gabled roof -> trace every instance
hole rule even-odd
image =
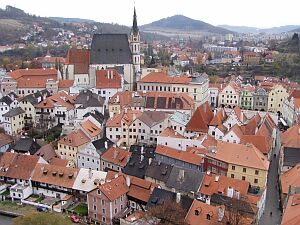
[[[162,122],[167,118],[168,114],[166,112],[158,111],[145,111],[137,118],[144,123],[149,127],[152,127]]]
[[[247,195],[250,184],[249,182],[231,178],[230,177],[222,176],[209,173],[211,174],[205,174],[203,181],[199,190],[199,193],[209,196],[213,195],[215,193],[223,194],[223,195],[227,196],[227,192],[228,188],[232,188],[236,191],[240,191],[240,196],[245,196]]]
[[[300,148],[300,125],[297,124],[289,128],[288,130],[281,134],[281,142],[282,146],[286,147],[295,148]]]
[[[125,177],[122,175],[115,178],[114,178],[111,180],[107,180],[107,182],[99,186],[98,189],[111,201],[113,201],[123,195],[129,192],[129,188],[126,183]]]
[[[7,177],[17,179],[29,180],[33,173],[34,169],[40,158],[41,157],[33,155],[17,154],[7,171],[6,176]]]
[[[261,119],[261,118],[257,112],[256,115],[250,119],[248,123],[247,124],[242,126],[241,128],[242,128],[244,134],[249,135],[254,135],[260,123]]]
[[[288,200],[287,205],[284,212],[281,223],[281,225],[296,225],[300,224],[300,194],[293,194],[295,195],[291,195]]]
[[[36,155],[42,157],[45,161],[49,162],[52,159],[57,157],[57,155],[51,143],[49,144],[47,144],[41,147],[35,154]]]
[[[208,102],[205,102],[205,103],[199,106],[194,113],[190,120],[186,126],[186,130],[189,131],[199,132],[206,133],[208,132],[208,125],[211,121],[213,118],[213,113],[210,106],[209,106]]]
[[[225,142],[218,142],[216,152],[207,154],[209,156],[218,160],[228,163],[247,167],[263,170],[268,170],[269,166],[269,162],[262,152],[257,149],[254,145],[250,144],[242,145],[244,144],[237,144]]]
[[[193,191],[195,193],[198,191],[203,179],[204,173],[200,172],[199,170],[195,170],[191,169],[181,168],[174,166],[171,170],[166,186],[170,188],[174,188],[179,192],[189,192]]]
[[[73,49],[69,49],[66,60],[66,64],[74,65],[74,73],[77,74],[87,74],[89,69],[90,59],[90,51],[86,49],[79,49],[71,48]]]
[[[12,164],[15,158],[16,156],[17,158],[17,153],[5,152],[4,153],[0,153],[0,176],[6,176],[6,173],[8,169]]]
[[[176,138],[185,139],[185,137],[172,129],[173,128],[168,127],[166,128],[161,132],[159,136],[162,137],[169,137]]]
[[[7,113],[3,114],[3,117],[14,117],[21,114],[25,113],[25,111],[20,107],[16,107],[18,108],[13,108],[8,111]]]
[[[61,186],[62,187],[71,189],[73,186],[76,178],[78,174],[79,170],[78,168],[73,168],[60,166],[45,164],[38,163],[35,168],[32,177],[32,181],[34,181],[51,185]]]
[[[13,139],[10,135],[4,133],[0,133],[0,147],[2,147],[9,144],[13,143],[14,140]]]
[[[128,37],[127,34],[94,34],[93,37],[91,47],[91,64],[132,64],[132,56],[131,51],[129,47]]]
[[[186,76],[188,75],[174,76],[169,76],[167,73],[163,72],[151,72],[140,80],[137,82],[144,83],[160,83],[179,84],[188,84],[192,81],[192,77]]]
[[[33,138],[29,137],[22,137],[16,141],[14,145],[10,148],[17,152],[21,153],[25,153],[28,152],[32,155],[36,153],[40,148],[40,146]]]
[[[9,96],[3,96],[0,100],[0,102],[2,102],[9,106],[13,101]]]
[[[68,146],[77,147],[87,143],[90,142],[90,139],[82,130],[78,129],[80,130],[76,130],[70,133],[66,136],[62,138],[58,141],[59,144],[63,144]]]
[[[76,96],[75,103],[76,104],[80,105],[79,108],[83,108],[84,109],[90,107],[102,107],[104,103],[104,99],[100,96],[94,93],[93,93],[89,90],[84,90],[80,92],[79,95]]]
[[[40,69],[20,69],[14,70],[14,71],[10,73],[10,75],[13,79],[18,80],[19,78],[26,77],[44,77],[48,79],[53,78],[53,77],[57,78],[57,70],[52,68],[48,69],[49,68],[42,68]]]
[[[88,120],[85,121],[80,124],[82,129],[91,137],[95,137],[99,135],[100,135],[101,131],[101,128],[95,125],[92,121],[88,119]]]
[[[170,175],[171,171],[173,167],[174,166],[158,161],[154,161],[154,159],[148,167],[146,171],[145,176],[165,183],[167,182]]]
[[[221,108],[214,116],[212,120],[210,121],[209,125],[212,126],[219,126],[223,124],[223,123],[227,118],[227,116],[225,112],[224,108]]]
[[[236,134],[239,139],[241,139],[242,135],[243,137],[243,132],[241,128],[238,124],[236,124],[232,127],[231,128],[226,135],[230,132],[232,132]]]
[[[270,152],[272,144],[270,142],[266,136],[260,135],[243,135],[241,138],[241,144],[245,144],[250,143],[252,144],[258,149],[265,155],[268,155],[269,151]]]
[[[96,88],[103,89],[108,88],[112,88],[117,89],[122,87],[121,78],[120,74],[114,69],[105,69],[101,70],[97,70],[96,73]]]
[[[287,194],[288,194],[290,185],[293,188],[300,188],[300,164],[298,164],[291,169],[287,171],[281,175],[281,185],[282,193]]]
[[[121,148],[115,147],[110,147],[106,152],[102,154],[101,159],[116,165],[118,165],[122,167],[126,166],[130,158],[132,153]]]
[[[165,146],[159,145],[157,145],[155,153],[160,155],[164,156],[188,163],[193,164],[197,166],[200,166],[203,161],[203,159],[201,156],[191,153],[193,152],[182,151]]]

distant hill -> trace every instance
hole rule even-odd
[[[5,9],[0,9],[0,45],[4,45],[16,43],[22,43],[26,41],[20,39],[24,36],[29,36],[30,40],[27,41],[36,41],[38,37],[40,41],[41,40],[51,40],[55,39],[60,29],[68,30],[80,35],[88,34],[93,35],[93,27],[99,28],[94,32],[109,33],[130,33],[131,28],[126,26],[115,24],[105,23],[101,23],[86,19],[74,18],[51,17],[47,18],[29,14],[20,9],[7,5]],[[165,36],[160,35],[156,33],[149,33],[141,32],[141,37],[142,41],[165,40],[169,40],[169,38]],[[76,25],[79,23],[84,24],[85,27],[89,28],[88,31],[80,31]],[[36,25],[43,28],[45,30],[42,32],[36,32]]]
[[[173,36],[171,35],[186,34],[188,35],[193,34],[221,34],[223,35],[229,33],[234,33],[234,32],[220,27],[216,27],[210,24],[206,23],[202,21],[192,19],[188,17],[181,15],[175,15],[175,16],[164,18],[146,25],[141,26],[141,30],[145,31],[146,32],[159,32],[157,33]]]
[[[223,28],[239,33],[251,33],[256,34],[260,33],[275,34],[286,32],[294,32],[291,30],[297,29],[295,28],[300,28],[300,25],[287,25],[278,27],[266,28],[263,29],[254,27],[240,26],[221,25],[217,26]]]
[[[51,19],[61,23],[96,23],[94,22],[96,21],[87,19],[75,18],[71,18],[55,17],[48,17]]]
[[[290,31],[291,32],[299,33],[300,31],[300,26],[297,26],[299,27]]]

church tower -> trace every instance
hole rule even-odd
[[[139,29],[137,25],[137,21],[136,10],[134,6],[133,24],[131,31],[130,38],[130,45],[133,59],[133,65],[134,67],[137,80],[141,71],[139,70],[141,69],[140,62],[140,34]]]

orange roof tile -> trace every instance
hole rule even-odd
[[[210,196],[216,193],[217,194],[218,193],[227,196],[227,192],[229,186],[230,187],[237,191],[239,191],[241,196],[245,196],[247,195],[250,184],[249,182],[230,178],[229,177],[211,174],[205,174],[202,185],[201,186],[199,190],[200,193],[206,195]],[[219,188],[222,188],[222,193],[219,193],[221,189]]]
[[[69,134],[58,141],[59,144],[63,144],[68,146],[77,147],[82,146],[82,145],[87,143],[91,141],[89,137],[81,130],[80,129],[75,131],[74,131]]]
[[[282,218],[281,225],[299,225],[300,223],[300,194],[297,194],[290,196],[288,200],[287,205],[286,207]]]
[[[72,48],[74,49],[69,49],[66,60],[66,64],[74,65],[74,73],[77,74],[86,74],[89,72],[90,56],[90,51],[86,49],[76,49]]]
[[[178,160],[182,161],[199,166],[203,161],[203,157],[200,156],[191,152],[177,150],[166,146],[158,145],[157,146],[155,152],[157,154],[158,154],[172,158]]]
[[[298,124],[293,126],[283,133],[282,132],[281,138],[281,142],[282,146],[286,147],[295,148],[300,148],[300,124],[299,126]]]
[[[44,164],[38,163],[35,168],[34,172],[32,176],[32,180],[37,182],[64,187],[67,188],[72,188],[73,186],[79,170],[78,168],[73,168],[54,165]]]
[[[59,80],[58,87],[61,88],[69,88],[73,86],[74,82],[74,80]]]
[[[211,121],[213,118],[213,113],[210,106],[209,106],[208,102],[205,102],[205,103],[199,106],[196,110],[188,123],[187,122],[186,129],[188,131],[198,132],[207,133],[208,131],[208,125]]]
[[[105,183],[98,187],[101,192],[111,201],[113,201],[121,196],[125,194],[129,191],[129,187],[126,185],[126,181],[124,176],[121,175],[116,178],[114,178],[110,181]]]
[[[106,161],[111,163],[117,165],[124,167],[128,162],[130,158],[132,153],[121,148],[115,147],[110,147],[106,152],[102,154],[101,158]]]
[[[224,108],[221,108],[215,115],[211,121],[210,121],[209,125],[211,126],[215,126],[222,125],[223,123],[227,118],[227,116],[225,112]]]
[[[110,69],[104,70],[97,70],[96,73],[96,88],[121,88],[121,77],[119,73],[114,69]]]
[[[300,188],[300,164],[298,164],[291,169],[287,171],[283,174],[281,176],[281,181],[282,193],[287,194],[288,194],[290,185],[292,187]]]
[[[185,137],[180,134],[172,129],[173,128],[168,127],[166,128],[161,132],[159,136],[164,137],[180,138],[181,138],[185,139]]]
[[[15,70],[12,72],[10,74],[13,79],[18,80],[19,78],[34,77],[45,77],[48,79],[53,78],[57,79],[57,70],[55,69],[48,69],[42,68],[44,69],[19,69]]]
[[[188,76],[184,75],[178,76],[170,76],[163,72],[152,72],[144,77],[139,81],[137,82],[144,83],[164,83],[183,84],[189,84],[192,80],[192,78]]]
[[[217,150],[215,153],[211,153],[207,154],[213,158],[218,159],[218,160],[232,164],[263,170],[268,170],[269,166],[269,162],[265,156],[263,155],[261,151],[257,149],[254,145],[250,144],[245,145],[241,144],[237,144],[225,142],[218,142],[217,146]]]
[[[89,120],[87,120],[85,121],[80,124],[83,129],[88,133],[90,137],[94,137],[99,135],[101,132],[101,128],[100,128],[97,126],[91,121]]]
[[[254,145],[257,148],[265,155],[266,155],[270,152],[271,148],[271,144],[266,136],[258,135],[243,135],[241,138],[241,144],[245,144],[250,143]]]

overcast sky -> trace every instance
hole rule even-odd
[[[165,17],[172,16],[176,14],[180,14],[215,25],[226,24],[230,25],[253,26],[263,28],[286,25],[300,25],[300,15],[299,10],[300,4],[300,0],[286,0],[282,1],[266,0],[250,0],[248,1],[238,0],[152,0],[148,1],[144,0],[135,0],[139,25],[146,24]],[[22,9],[26,12],[42,16],[71,17],[90,19],[100,22],[118,23],[124,25],[131,25],[133,12],[134,0],[71,0],[14,0],[0,0],[0,7],[3,8],[7,5],[11,5]]]

